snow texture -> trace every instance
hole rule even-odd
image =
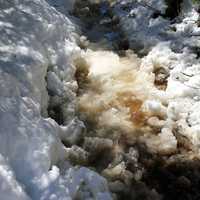
[[[199,48],[199,37],[196,36],[200,30],[194,21],[198,20],[198,13],[189,0],[183,2],[183,16],[178,16],[179,20],[173,24],[176,29],[174,32],[170,32],[169,20],[162,17],[156,18],[152,18],[153,10],[136,3],[136,1],[119,1],[115,6],[115,14],[120,16],[121,26],[132,47],[138,51],[146,51],[147,56],[144,56],[141,60],[133,54],[121,58],[117,55],[107,51],[87,51],[83,56],[89,71],[88,77],[90,84],[89,90],[85,91],[80,98],[80,107],[83,117],[96,123],[98,128],[97,130],[98,134],[103,135],[110,133],[115,130],[122,132],[127,132],[134,137],[139,134],[152,152],[157,152],[161,154],[168,154],[175,153],[178,147],[178,143],[177,134],[187,138],[190,148],[199,155],[200,135],[199,129],[200,125],[198,110],[200,109],[200,68],[198,55],[194,48]],[[166,8],[164,1],[153,1],[147,1],[149,5],[164,12]],[[157,88],[154,81],[163,79],[166,81],[162,88]],[[138,129],[132,122],[145,125],[146,120],[151,129],[147,129],[143,126]],[[163,72],[159,74],[156,74],[159,70]],[[167,34],[162,36],[162,32]],[[101,63],[97,62],[101,59]]]
[[[199,35],[200,31],[197,21],[199,17],[197,10],[190,0],[183,0],[182,8],[182,12],[175,19],[171,20],[167,17],[163,15],[157,15],[156,16],[157,12],[164,14],[166,10],[167,6],[164,0],[152,0],[148,1],[140,0],[135,1],[129,0],[125,0],[121,1],[116,1],[119,2],[115,5],[114,12],[119,17],[120,21],[120,25],[122,29],[127,37],[130,43],[131,48],[142,54],[146,54],[157,44],[164,41],[171,41],[170,47],[175,51],[181,51],[182,48],[186,47],[195,47],[199,46],[199,39],[197,39],[196,35]]]
[[[199,49],[199,37],[198,37],[200,29],[198,26],[199,14],[195,6],[188,0],[184,0],[182,6],[182,12],[178,17],[174,19],[173,23],[168,19],[161,16],[155,18],[151,15],[156,11],[151,9],[146,6],[143,6],[147,1],[138,1],[139,3],[135,1],[124,0],[118,2],[115,7],[115,14],[120,16],[120,23],[122,28],[129,40],[131,47],[137,51],[147,54],[143,59],[141,68],[147,72],[152,74],[156,69],[163,68],[168,74],[166,91],[158,90],[151,93],[154,97],[153,102],[147,103],[148,109],[160,111],[160,108],[154,103],[157,101],[164,105],[166,111],[165,122],[161,122],[155,118],[149,119],[149,123],[156,124],[163,127],[157,139],[149,139],[148,145],[156,151],[160,148],[164,150],[169,147],[175,150],[176,148],[176,139],[173,134],[175,128],[177,133],[183,135],[188,138],[197,152],[199,152],[198,148],[200,140],[199,135],[199,130],[200,124],[198,111],[200,107],[199,101],[200,89],[200,67],[196,49]],[[164,13],[167,5],[161,0],[158,1],[150,0],[147,4],[163,13]]]
[[[75,24],[68,14],[72,8],[74,1],[30,0],[0,0],[0,155],[0,200],[69,200],[77,198],[90,200],[108,200],[112,199],[105,179],[96,173],[85,167],[72,167],[69,161],[65,161],[71,152],[75,155],[81,148],[75,146],[79,138],[83,136],[85,129],[84,125],[76,116],[77,101],[76,94],[78,86],[74,78],[75,70],[73,59],[81,57],[89,66],[89,77],[92,84],[91,90],[82,95],[79,100],[89,118],[97,120],[100,135],[104,126],[108,131],[113,128],[119,131],[119,127],[128,133],[139,132],[140,139],[144,141],[152,152],[163,154],[169,154],[177,151],[177,134],[186,137],[191,144],[191,149],[199,154],[200,136],[200,68],[199,59],[194,49],[199,46],[199,28],[193,20],[198,20],[198,14],[188,0],[184,1],[183,17],[172,25],[168,19],[162,17],[152,18],[153,11],[132,1],[124,0],[116,4],[114,13],[120,17],[120,24],[129,41],[132,48],[148,55],[139,59],[132,51],[126,58],[121,58],[112,52],[92,51],[81,52],[76,43],[79,31]],[[61,125],[48,117],[49,105],[53,107],[60,106],[64,121]],[[163,0],[151,0],[147,3],[165,13],[166,5]],[[168,82],[159,89],[154,84],[156,79]],[[65,148],[62,142],[73,145],[71,149]],[[133,123],[129,120],[131,115],[134,110]],[[144,118],[148,125],[143,127]],[[156,77],[159,70],[163,71]],[[157,133],[152,132],[156,127]],[[112,146],[109,140],[108,146]],[[101,71],[99,66],[101,61]],[[121,95],[117,96],[122,91]]]
[[[75,68],[72,64],[73,57],[80,52],[79,48],[76,45],[76,28],[68,17],[63,15],[43,0],[16,0],[8,1],[0,0],[0,107],[0,200],[27,200],[31,199],[36,200],[40,199],[47,200],[67,200],[74,199],[80,192],[82,196],[86,195],[88,199],[97,199],[102,200],[111,199],[105,179],[88,169],[84,168],[76,168],[69,167],[61,174],[60,169],[56,166],[58,162],[66,158],[66,149],[60,140],[70,140],[71,143],[75,143],[77,135],[80,135],[84,125],[75,117],[75,111],[76,103],[75,94],[77,87],[74,77]],[[48,105],[52,96],[60,101],[66,98],[65,109],[65,113],[68,117],[63,126],[59,126],[53,119],[46,118],[48,115]],[[73,1],[66,1],[66,10],[73,6]]]

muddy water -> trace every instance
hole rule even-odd
[[[100,3],[84,0],[76,3],[73,15],[79,19],[82,25],[82,35],[80,39],[80,46],[84,51],[82,56],[73,62],[77,68],[76,74],[75,74],[79,87],[77,94],[79,101],[79,108],[78,112],[79,116],[85,123],[87,127],[87,132],[83,142],[80,146],[89,154],[88,159],[85,165],[97,171],[108,179],[110,190],[113,194],[113,199],[154,200],[160,199],[169,200],[174,199],[187,200],[200,199],[200,193],[197,191],[200,186],[200,164],[198,160],[188,160],[186,156],[180,153],[180,149],[169,155],[162,155],[150,152],[144,142],[140,140],[140,136],[146,134],[157,134],[161,130],[148,125],[148,118],[153,117],[162,118],[151,113],[144,109],[144,101],[149,98],[149,89],[155,87],[161,90],[165,90],[167,86],[167,79],[168,75],[160,69],[154,72],[156,76],[154,80],[150,75],[144,75],[140,68],[141,59],[136,56],[132,51],[128,51],[129,45],[124,34],[120,29],[119,20],[112,12],[112,5],[106,1]],[[178,138],[178,148],[183,146]]]

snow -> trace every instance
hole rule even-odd
[[[68,12],[72,10],[74,6],[75,0],[70,0],[66,1],[62,0],[55,0],[57,1],[53,0],[47,0],[47,1],[50,5],[54,7],[60,12],[66,15]]]
[[[30,199],[57,200],[67,200],[74,199],[79,191],[82,195],[90,194],[99,200],[111,199],[106,180],[91,170],[84,168],[73,168],[70,164],[62,174],[57,164],[66,159],[66,149],[62,143],[62,140],[66,140],[73,144],[75,143],[84,130],[84,125],[75,117],[77,83],[74,79],[75,68],[72,63],[73,58],[81,51],[76,44],[77,35],[75,25],[68,17],[61,14],[44,0],[15,0],[11,1],[0,1],[0,55],[0,133],[0,199],[5,200],[11,200],[15,199],[26,200]],[[67,117],[64,125],[60,126],[52,119],[48,118],[47,109],[50,101],[62,101],[67,98],[66,102],[63,106]],[[73,1],[65,1],[66,10],[73,6]],[[86,184],[82,191],[82,186],[81,179]],[[91,178],[93,180],[92,185],[88,182]]]
[[[166,127],[170,131],[174,132],[175,127],[178,127],[178,133],[183,135],[187,137],[191,142],[194,146],[195,149],[199,145],[198,130],[195,128],[200,125],[196,123],[195,126],[190,122],[190,116],[196,116],[195,112],[196,113],[199,108],[199,99],[200,91],[198,87],[199,73],[199,59],[195,58],[197,57],[186,48],[185,48],[182,53],[174,53],[170,47],[170,43],[162,43],[154,47],[150,53],[143,59],[144,63],[149,65],[143,65],[144,67],[147,66],[147,68],[153,70],[154,65],[159,66],[165,67],[169,73],[168,82],[167,87],[165,91],[155,91],[154,94],[158,102],[158,98],[162,106],[158,103],[151,103],[151,102],[147,104],[150,110],[162,112],[162,109],[164,109],[165,117],[165,122],[163,126],[162,130],[166,130]],[[164,141],[163,142],[162,149],[167,143],[166,138],[170,136],[165,137],[163,136]],[[173,134],[171,134],[171,144],[175,144],[176,138],[172,138]],[[176,149],[175,145],[173,149]],[[162,135],[157,136],[161,137]]]
[[[153,17],[156,12],[165,13],[167,6],[164,0],[137,1],[133,1],[125,0],[123,1],[119,1],[115,6],[114,13],[119,17],[120,21],[120,25],[126,36],[129,41],[131,48],[143,55],[148,54],[153,47],[161,42],[167,41],[171,41],[171,48],[176,51],[180,52],[179,51],[186,46],[189,47],[195,47],[199,46],[199,40],[195,37],[200,33],[200,29],[196,23],[199,18],[199,15],[194,6],[190,0],[184,0],[182,5],[183,9],[178,17],[170,21],[169,18],[161,16]],[[128,4],[128,9],[125,8]],[[153,7],[149,8],[148,6]]]
[[[1,154],[0,156],[0,181],[1,195],[1,199],[15,199],[19,200],[23,199],[28,200],[30,199],[26,194],[22,186],[17,182],[12,170],[7,163],[5,159]]]
[[[81,166],[71,166],[76,162],[81,165],[88,160],[88,152],[76,145],[85,135],[86,128],[84,124],[76,115],[78,105],[81,117],[96,123],[95,138],[85,138],[84,145],[96,148],[112,148],[113,144],[112,137],[123,132],[128,135],[130,139],[138,139],[146,144],[150,152],[167,155],[176,153],[178,146],[177,134],[185,137],[190,145],[193,152],[199,154],[200,136],[200,63],[194,48],[198,46],[200,29],[193,20],[198,20],[198,13],[188,0],[184,0],[184,14],[179,21],[172,23],[176,30],[172,32],[170,20],[162,17],[152,18],[153,10],[127,0],[119,1],[114,8],[114,13],[120,17],[120,25],[129,41],[132,48],[146,56],[139,58],[133,51],[127,51],[126,56],[122,57],[110,51],[103,51],[81,50],[76,43],[80,38],[78,34],[80,31],[74,20],[69,14],[74,5],[75,1],[31,0],[20,0],[0,1],[0,139],[0,199],[5,200],[39,200],[56,200],[87,199],[108,200],[112,199],[106,179],[88,168]],[[81,58],[81,62],[77,65],[83,65],[88,73],[89,87],[83,88],[78,99],[77,96],[78,85],[75,79],[76,66],[73,61]],[[63,120],[61,125],[48,116],[49,108],[59,107]],[[166,6],[163,0],[151,0],[148,4],[165,13]],[[124,168],[123,162],[112,170],[105,172],[109,175],[117,176]],[[164,83],[160,88],[155,84],[157,73],[161,68],[161,72],[158,76],[159,80],[166,79]],[[97,136],[105,137],[110,139],[97,138]],[[124,9],[127,4],[129,10]],[[70,146],[66,148],[63,143]]]
[[[136,1],[123,0],[125,1],[118,1],[117,5],[115,7],[115,14],[119,16],[120,20],[120,24],[122,28],[129,40],[131,47],[132,48],[139,51],[139,50],[143,53],[147,53],[151,47],[163,40],[163,38],[162,34],[164,34],[167,30],[170,23],[169,21],[161,17],[156,18],[152,18],[152,16],[155,12],[155,10],[157,10],[164,14],[166,7],[166,6],[163,0],[140,1],[138,1],[139,3]],[[149,9],[149,7],[143,6],[146,3],[155,9]],[[123,5],[129,5],[127,10],[123,7],[126,7]],[[166,36],[163,37],[166,38]]]
[[[193,33],[200,29],[195,24],[190,21],[196,20],[198,15],[194,8],[189,5],[182,21],[174,24],[177,28],[177,31],[169,37],[160,37],[161,30],[167,31],[161,27],[170,28],[165,22],[170,20],[161,18],[153,19],[151,16],[153,11],[133,2],[125,1],[120,1],[115,6],[115,14],[121,17],[121,25],[133,48],[137,47],[138,42],[141,46],[136,51],[145,49],[147,55],[140,59],[133,53],[129,52],[123,59],[109,51],[88,51],[82,56],[87,64],[89,71],[90,86],[81,96],[79,102],[80,109],[83,118],[96,123],[97,129],[96,134],[103,135],[122,132],[131,134],[133,138],[138,136],[138,132],[141,140],[146,143],[150,151],[162,154],[167,154],[176,153],[178,141],[176,134],[180,134],[188,139],[188,143],[192,143],[192,149],[197,153],[200,142],[199,137],[199,122],[198,118],[200,87],[199,83],[200,75],[199,71],[200,69],[199,60],[192,47],[198,47],[198,38],[189,37],[186,30],[189,25]],[[156,71],[162,69],[161,79],[166,77],[166,85],[160,89],[155,85]],[[165,9],[165,4],[161,1],[149,1],[149,4],[157,8]],[[156,26],[156,31],[149,30],[149,24]],[[134,11],[136,12],[134,19],[127,16]],[[123,11],[123,5],[128,5],[129,11]],[[158,20],[162,26],[157,26]],[[143,124],[138,130],[138,119],[140,126]],[[161,130],[156,133],[155,128]],[[184,1],[184,6],[189,2]],[[174,49],[174,41],[177,45]],[[145,125],[146,120],[149,127]],[[141,9],[146,11],[141,12]],[[183,39],[188,38],[188,40]]]
[[[196,22],[199,20],[199,13],[197,13],[196,8],[189,0],[183,0],[183,11],[179,17],[170,25],[168,19],[162,17],[152,18],[153,10],[146,8],[143,6],[134,2],[126,1],[120,1],[115,7],[115,14],[120,16],[120,24],[128,39],[132,48],[138,52],[148,54],[142,60],[141,69],[148,73],[151,73],[160,68],[164,69],[168,74],[166,90],[155,90],[150,91],[152,97],[145,104],[147,110],[151,112],[161,112],[164,119],[160,121],[154,117],[149,119],[149,122],[152,126],[155,121],[157,125],[162,124],[163,127],[160,134],[152,140],[154,144],[153,150],[158,151],[167,148],[176,150],[176,139],[173,135],[175,131],[182,135],[186,136],[193,145],[193,147],[198,153],[199,139],[199,122],[198,117],[200,88],[199,83],[200,76],[199,71],[200,69],[199,60],[194,49],[199,47],[199,39],[198,35],[200,30]],[[147,2],[152,7],[164,12],[166,4],[162,0],[156,1],[156,2],[152,0]],[[123,9],[123,5],[129,5],[129,9],[127,10]],[[174,31],[170,30],[172,26],[175,27]],[[152,147],[152,143],[148,145]]]
[[[178,133],[187,137],[196,148],[200,141],[198,136],[199,132],[197,120],[192,119],[196,122],[194,126],[190,122],[191,116],[196,116],[199,108],[199,67],[198,60],[193,53],[191,53],[185,48],[183,53],[175,53],[171,50],[169,41],[156,45],[149,54],[141,60],[133,54],[123,58],[121,58],[112,52],[100,51],[93,52],[89,51],[82,55],[90,71],[88,77],[90,81],[90,87],[84,92],[79,101],[80,110],[84,118],[94,121],[99,129],[95,130],[101,134],[105,135],[111,130],[118,130],[118,132],[128,132],[133,137],[138,135],[138,128],[135,122],[144,123],[147,117],[150,127],[160,127],[161,131],[157,135],[146,127],[140,127],[140,133],[141,139],[144,140],[151,151],[163,154],[169,154],[176,151],[177,147],[177,140],[174,135],[175,127],[185,126]],[[154,86],[154,71],[160,68],[164,68],[169,75],[166,90],[160,90]],[[190,75],[195,74],[190,77],[184,74]],[[98,62],[101,59],[101,63]],[[131,114],[132,112],[137,114]]]

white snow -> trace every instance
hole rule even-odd
[[[0,182],[1,194],[0,198],[3,199],[15,199],[20,200],[22,199],[26,200],[30,200],[30,199],[26,194],[22,186],[17,182],[13,172],[10,168],[8,164],[1,154],[0,157]]]
[[[57,164],[66,159],[66,149],[60,140],[66,140],[73,144],[75,143],[84,130],[84,125],[75,117],[77,83],[74,79],[75,68],[72,63],[74,57],[79,54],[80,50],[76,44],[77,35],[75,26],[68,16],[64,16],[51,6],[44,0],[15,0],[11,1],[0,1],[0,108],[0,200],[27,200],[31,199],[36,200],[71,200],[81,193],[82,196],[86,195],[88,199],[97,199],[101,200],[112,199],[108,190],[106,180],[91,170],[84,168],[72,168],[69,163],[65,171],[61,173]],[[60,126],[52,119],[47,118],[47,109],[49,100],[53,101],[48,92],[58,101],[68,100],[63,106],[67,117],[64,125]],[[65,1],[66,11],[73,7],[73,1]]]

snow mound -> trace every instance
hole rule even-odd
[[[75,116],[77,83],[74,79],[75,68],[72,64],[73,57],[80,51],[76,44],[76,28],[72,22],[68,17],[61,14],[52,7],[45,0],[14,0],[12,1],[0,1],[0,101],[0,198],[4,200],[21,199],[19,200],[38,199],[55,200],[73,199],[80,193],[96,199],[111,199],[107,186],[106,181],[97,174],[85,168],[75,169],[69,167],[61,174],[60,169],[56,166],[58,162],[66,158],[66,149],[60,140],[68,140],[74,144],[83,129],[83,125]],[[58,102],[66,100],[62,108],[63,114],[67,116],[62,126],[60,126],[52,119],[48,118],[48,112],[49,102],[54,105]],[[95,182],[96,188],[88,182],[90,177]],[[74,2],[69,1],[65,4],[72,6]],[[74,180],[79,180],[84,182],[78,182]],[[82,192],[82,184],[84,185]],[[80,188],[79,192],[76,188]]]

